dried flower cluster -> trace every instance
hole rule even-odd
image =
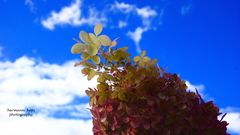
[[[132,61],[126,47],[117,49],[116,47],[117,41],[116,39],[112,41],[107,35],[99,35],[102,31],[102,24],[97,24],[94,29],[94,34],[81,31],[79,36],[83,42],[78,41],[71,49],[72,53],[81,55],[82,61],[75,64],[83,66],[82,73],[87,76],[89,80],[96,76],[99,83],[96,88],[89,88],[86,92],[90,99],[91,112],[93,117],[93,131],[94,135],[227,135],[226,130],[227,123],[228,122],[216,119],[220,114],[217,106],[212,101],[208,102],[204,102],[200,95],[197,93],[186,91],[187,87],[184,81],[179,78],[176,74],[167,73],[160,67],[156,65],[157,59],[152,60],[147,56],[145,51],[142,52],[141,56],[136,56]]]

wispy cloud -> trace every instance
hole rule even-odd
[[[141,8],[136,5],[132,4],[127,4],[129,3],[115,1],[115,3],[111,5],[111,10],[115,12],[119,12],[127,15],[127,16],[131,15],[139,17],[141,20],[142,21],[140,26],[136,27],[134,31],[129,31],[127,32],[127,36],[129,36],[129,38],[133,40],[136,46],[136,50],[139,54],[141,51],[140,42],[142,38],[142,34],[152,29],[152,22],[153,18],[154,18],[158,15],[156,10],[152,9],[150,6],[146,6],[142,7]]]
[[[90,25],[95,25],[95,24],[100,22],[104,23],[106,21],[106,17],[101,14],[98,12],[93,8],[89,8],[88,13],[89,14],[87,18],[83,15],[81,10],[82,2],[81,0],[74,0],[76,1],[72,2],[70,6],[66,6],[64,7],[59,11],[52,11],[50,15],[46,18],[41,20],[42,25],[46,28],[50,30],[56,29],[54,28],[59,25],[63,25],[80,26],[85,24]]]
[[[187,4],[189,5],[185,5],[181,7],[181,11],[180,12],[182,16],[187,15],[185,14],[189,13],[190,9],[191,11],[192,5],[193,4]]]
[[[56,25],[62,25],[66,24],[73,25],[75,26],[80,24],[80,20],[81,12],[80,8],[81,6],[81,2],[80,0],[76,0],[69,6],[63,7],[59,12],[53,11],[51,12],[50,16],[45,19],[42,20],[42,25],[46,28],[52,30],[54,29]]]
[[[127,36],[128,34],[129,38],[131,38],[134,42],[136,46],[136,51],[140,54],[142,50],[141,49],[139,42],[140,42],[142,38],[142,34],[148,30],[147,28],[138,27],[134,30],[136,31],[130,32],[132,31],[128,31]]]
[[[31,0],[25,0],[25,5],[28,6],[31,12],[35,12],[36,8],[34,2]]]
[[[105,5],[104,10],[99,11],[96,7],[89,6],[87,10],[88,15],[86,15],[86,12],[83,12],[83,5],[84,5],[82,0],[74,0],[69,6],[65,6],[59,11],[51,11],[50,15],[44,18],[41,22],[44,27],[50,30],[54,30],[56,26],[67,25],[74,26],[89,25],[91,26],[96,24],[97,23],[102,23],[107,26],[108,20],[112,24],[108,24],[113,28],[117,28],[121,29],[127,27],[129,23],[129,16],[136,17],[138,18],[138,22],[141,24],[136,27],[131,25],[135,30],[131,31],[129,30],[126,32],[128,37],[133,40],[139,53],[141,52],[140,42],[142,38],[142,34],[154,28],[156,26],[152,26],[152,22],[158,15],[157,11],[152,8],[149,6],[138,7],[137,5],[133,4],[127,4],[129,3],[115,1],[114,3]],[[114,16],[118,16],[121,15],[125,17],[116,17]],[[161,12],[161,18],[163,12]],[[107,17],[112,16],[109,18]]]
[[[118,23],[118,28],[121,29],[127,26],[129,24],[125,21],[120,20]]]
[[[119,11],[125,13],[129,13],[135,10],[136,8],[136,6],[134,5],[122,2],[115,1],[115,3],[111,5],[111,10]]]

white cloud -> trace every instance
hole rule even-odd
[[[185,16],[183,15],[185,15],[189,12],[192,7],[192,5],[190,4],[188,5],[182,6],[181,9],[181,13],[180,11],[181,15]]]
[[[40,107],[44,107],[54,105],[62,105],[70,102],[73,98],[73,96],[77,96],[82,97],[86,96],[85,91],[89,86],[96,86],[96,79],[89,81],[84,77],[82,75],[79,68],[73,67],[75,61],[70,61],[63,64],[64,65],[51,64],[43,62],[38,62],[34,59],[33,59],[24,56],[13,62],[8,61],[2,62],[0,60],[0,104],[22,106],[27,106],[36,105]]]
[[[141,53],[141,48],[139,44],[139,42],[140,42],[142,38],[142,34],[148,30],[147,28],[138,27],[134,30],[136,31],[130,32],[132,31],[128,31],[127,35],[133,40],[136,46],[136,49],[138,53]]]
[[[119,3],[118,1],[115,1],[115,3],[111,5],[111,10],[117,11],[116,10],[120,11],[124,13],[129,13],[135,10],[136,8],[136,6],[131,4],[128,4],[123,2]]]
[[[89,87],[95,87],[97,83],[96,78],[91,81],[89,81],[84,77],[82,75],[79,67],[73,67],[75,61],[69,61],[63,64],[51,64],[24,56],[14,61],[0,61],[0,121],[1,133],[9,135],[23,134],[28,135],[50,135],[54,134],[63,135],[87,135],[92,134],[92,124],[90,119],[85,121],[82,119],[89,119],[91,116],[88,109],[89,107],[88,103],[71,104],[75,96],[82,97],[86,97],[85,90]],[[23,109],[29,107],[36,109],[38,113],[31,117],[9,117],[9,112],[7,112],[7,108],[14,109]],[[50,117],[49,115],[58,113],[60,111],[66,111],[73,119],[63,118],[58,118]],[[79,119],[75,119],[73,118],[81,118]]]
[[[81,10],[80,9],[81,5],[81,1],[79,0],[75,0],[75,2],[71,2],[73,3],[69,6],[64,7],[58,12],[52,11],[50,16],[46,19],[42,20],[42,24],[44,27],[49,29],[52,30],[55,28],[55,25],[62,25],[66,24],[73,25],[79,25],[80,23]]]
[[[206,87],[202,84],[199,84],[195,85],[197,84],[192,84],[188,81],[185,82],[188,88],[187,89],[191,91],[196,92],[196,88],[199,92],[202,92],[205,88]]]
[[[149,7],[145,7],[141,8],[137,8],[136,10],[137,14],[143,18],[148,18],[153,17],[157,15],[157,12]]]
[[[228,128],[229,131],[237,134],[240,135],[240,112],[231,112],[227,113],[227,114],[224,119],[225,120],[229,123]]]
[[[111,5],[111,10],[115,12],[119,11],[120,12],[129,15],[134,15],[139,16],[142,22],[141,26],[139,26],[133,31],[129,31],[127,32],[127,36],[129,36],[129,38],[133,40],[136,46],[136,50],[139,54],[141,51],[140,42],[142,38],[142,34],[152,29],[153,28],[151,25],[153,17],[154,18],[158,15],[156,11],[149,6],[145,6],[140,8],[133,4],[123,3],[125,2],[120,2],[116,1],[115,3]],[[120,26],[119,28],[121,28]]]
[[[137,47],[137,52],[141,51],[139,42],[141,41],[142,35],[143,33],[148,31],[154,28],[156,26],[152,26],[152,20],[158,16],[158,12],[149,6],[139,7],[133,4],[130,4],[122,2],[115,1],[114,3],[110,5],[109,9],[109,5],[106,5],[105,9],[100,12],[99,10],[88,5],[89,7],[87,11],[88,11],[88,16],[82,13],[83,9],[81,9],[84,5],[82,0],[74,0],[76,1],[72,2],[70,6],[66,6],[64,7],[59,11],[52,11],[50,15],[46,18],[41,21],[42,25],[46,28],[50,30],[54,30],[56,26],[60,25],[64,25],[79,26],[86,24],[91,26],[96,24],[99,23],[103,23],[105,26],[108,21],[107,16],[111,16],[113,22],[112,23],[116,21],[118,25],[112,26],[110,27],[115,28],[123,28],[127,26],[128,22],[121,20],[128,20],[128,17],[131,16],[138,17],[140,20],[141,25],[135,28],[135,31],[128,31],[126,32],[128,36],[132,39]],[[118,15],[119,15],[119,13],[125,15],[123,19],[116,17],[113,16]],[[160,13],[161,17],[163,12]],[[118,14],[112,14],[114,13],[118,13]],[[137,37],[134,36],[136,35]]]
[[[140,8],[133,4],[123,3],[125,2],[120,2],[116,1],[115,3],[111,5],[111,10],[117,12],[115,11],[119,11],[126,14],[133,13],[131,14],[136,14],[140,17],[146,19],[148,18],[157,16],[157,12],[153,9],[151,7],[147,6]]]
[[[83,120],[79,120],[59,119],[47,118],[40,116],[33,116],[35,117],[19,118],[14,118],[10,117],[6,119],[0,119],[1,134],[8,135],[17,135],[15,134],[26,135],[89,135],[93,134],[92,131],[92,121],[90,120],[85,121]]]
[[[88,17],[84,17],[81,10],[82,2],[81,0],[74,0],[76,1],[72,2],[70,6],[66,6],[62,8],[59,12],[53,11],[51,13],[47,18],[42,20],[41,22],[44,27],[50,30],[54,30],[57,25],[63,25],[80,26],[86,24],[91,25],[95,25],[95,24],[100,22],[104,23],[107,21],[105,16],[102,14],[101,14],[94,9],[93,8],[89,8],[88,13],[89,11],[89,15]]]
[[[240,135],[240,109],[238,108],[226,107],[228,108],[222,108],[220,111],[223,113],[227,113],[227,114],[224,118],[223,120],[227,121],[230,124],[227,127],[228,131],[235,134]],[[218,117],[221,118],[221,117],[222,116]]]
[[[121,21],[121,19],[118,23],[118,28],[121,29],[127,26],[129,24],[125,21]]]
[[[157,11],[153,9],[149,6],[147,6],[141,7],[141,8],[133,4],[123,3],[125,2],[120,2],[120,3],[116,1],[115,3],[111,5],[111,10],[115,12],[119,11],[119,12],[129,15],[136,15],[142,19],[142,23],[143,27],[147,27],[148,29],[151,28],[151,23],[152,19],[156,17],[158,15]]]
[[[211,100],[215,100],[213,98],[208,95],[207,94],[205,91],[205,86],[202,84],[193,84],[187,80],[186,82],[185,82],[188,88],[186,89],[193,92],[196,92],[196,88],[198,92],[204,100],[208,101]]]
[[[32,0],[25,0],[25,5],[29,7],[31,12],[33,12],[37,9],[36,8]]]

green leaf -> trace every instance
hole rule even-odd
[[[84,31],[80,31],[79,36],[81,40],[85,43],[90,43],[91,41],[89,36],[88,33],[87,33]]]
[[[82,59],[84,60],[88,60],[90,56],[87,52],[83,52],[81,56]]]
[[[81,70],[82,74],[87,75],[89,74],[90,69],[88,68],[84,68]]]
[[[99,64],[100,62],[100,57],[98,56],[92,56],[91,60],[96,64]]]
[[[119,92],[118,95],[118,99],[124,101],[126,100],[126,97],[124,93],[123,92]]]
[[[94,96],[90,98],[90,103],[89,101],[90,106],[92,106],[96,104],[97,102],[97,100],[95,96]]]
[[[141,57],[144,57],[146,55],[146,51],[144,49],[141,54]]]
[[[100,83],[97,85],[97,89],[100,91],[103,91],[107,89],[107,88],[106,84],[102,83]]]
[[[118,92],[117,91],[113,91],[113,93],[111,93],[111,98],[114,99],[118,97]]]
[[[105,80],[104,74],[103,76],[102,74],[98,76],[97,81],[100,82],[105,82],[106,78]]]
[[[71,49],[71,53],[75,54],[79,54],[85,50],[86,49],[84,45],[80,43],[77,43],[73,45]]]
[[[103,24],[97,24],[94,28],[94,32],[97,37],[100,33],[101,33],[103,28],[102,25]]]
[[[105,76],[106,80],[113,81],[114,79],[115,78],[111,75],[107,74],[105,74],[104,78]]]
[[[146,63],[151,61],[151,59],[150,58],[146,56],[146,57],[143,58],[143,61]]]
[[[102,35],[98,37],[98,39],[103,46],[110,46],[111,45],[111,41],[109,37],[106,35]]]
[[[94,95],[94,91],[92,90],[85,90],[85,93],[90,97],[92,97]]]
[[[83,61],[82,64],[84,66],[89,68],[96,69],[97,67],[93,64],[87,61]]]
[[[89,69],[89,70],[88,74],[87,79],[90,80],[95,76],[95,71],[93,69]]]
[[[139,64],[140,67],[144,67],[144,62],[142,61],[140,61]]]
[[[135,64],[136,63],[140,61],[140,57],[139,56],[135,56],[134,59]]]
[[[129,50],[128,49],[128,47],[123,47],[121,48],[117,49],[123,51]]]
[[[89,36],[92,42],[93,43],[98,46],[100,46],[100,43],[96,36],[92,33],[90,33]]]
[[[103,105],[104,101],[106,100],[106,96],[105,95],[103,96],[99,96],[98,101],[99,104],[102,105]],[[101,119],[101,122],[103,122],[105,121]]]
[[[157,59],[153,59],[155,60],[152,60],[151,64],[154,65],[157,63]]]
[[[92,44],[91,43],[88,47],[88,51],[89,55],[93,56],[97,54],[98,53],[98,49],[96,45]]]

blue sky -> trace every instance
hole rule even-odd
[[[78,103],[85,109],[88,100],[83,90],[89,85],[94,86],[95,82],[87,82],[80,74],[79,69],[72,67],[73,63],[80,58],[79,56],[70,54],[70,49],[74,42],[71,38],[78,38],[78,34],[80,30],[92,31],[94,25],[101,22],[104,26],[104,33],[108,35],[113,39],[120,36],[119,46],[128,46],[131,56],[138,55],[140,50],[146,50],[148,55],[152,58],[157,58],[159,64],[163,67],[168,66],[170,72],[177,73],[184,79],[188,81],[191,87],[198,87],[206,100],[213,100],[224,111],[229,113],[228,119],[232,122],[230,128],[232,133],[240,134],[240,100],[238,76],[240,75],[240,37],[240,2],[236,0],[161,0],[144,1],[130,0],[121,0],[117,1],[105,0],[100,1],[92,0],[81,0],[59,1],[58,2],[47,0],[18,0],[13,1],[7,0],[0,0],[0,66],[0,91],[9,98],[12,102],[7,101],[4,97],[0,101],[3,105],[2,108],[11,106],[16,107],[24,107],[31,106],[40,110],[36,119],[39,121],[68,122],[75,127],[74,123],[79,121],[90,123],[88,111],[79,111]],[[79,132],[71,127],[64,127],[66,130],[66,134],[76,134],[87,135],[87,132]],[[30,81],[31,85],[22,83],[21,82]],[[22,103],[18,103],[17,99],[24,101]],[[12,89],[12,94],[7,90]],[[31,98],[36,98],[33,103]],[[40,86],[36,81],[40,81]],[[2,114],[3,118],[7,114]],[[59,133],[54,130],[53,133]],[[25,96],[27,99],[21,98]],[[53,94],[57,95],[55,98]]]

